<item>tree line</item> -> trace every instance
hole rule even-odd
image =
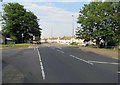
[[[18,3],[6,3],[8,4],[4,4],[3,7],[4,13],[3,11],[2,20],[2,34],[6,37],[8,37],[16,41],[16,43],[21,43],[29,41],[27,40],[32,40],[34,35],[39,41],[41,34],[41,28],[40,28],[38,23],[39,19],[37,17],[33,12],[29,11],[26,10],[23,5],[21,5]]]
[[[89,4],[85,4],[83,8],[79,10],[79,15],[77,23],[79,23],[81,26],[77,28],[76,34],[77,38],[81,38],[86,40],[84,41],[96,40],[96,42],[97,46],[101,47],[110,46],[115,46],[119,44],[120,38],[120,2],[92,2]],[[102,43],[100,42],[103,41]]]

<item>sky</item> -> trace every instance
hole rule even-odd
[[[74,23],[74,33],[75,35],[75,30],[79,24],[77,24],[77,19],[79,14],[79,10],[85,5],[83,4],[87,4],[90,2],[88,1],[87,0],[83,2],[79,1],[79,2],[76,0],[71,0],[71,2],[67,0],[59,0],[61,1],[57,0],[51,0],[51,3],[50,0],[49,1],[49,2],[46,0],[43,1],[43,0],[40,1],[40,0],[37,2],[37,0],[33,2],[29,0],[24,0],[22,3],[22,0],[11,0],[11,2],[17,2],[15,1],[19,2],[19,4],[23,5],[26,10],[27,8],[27,11],[32,11],[38,18],[39,20],[40,18],[39,24],[42,29],[42,36],[40,37],[44,38],[55,37],[72,36],[73,25]],[[5,0],[1,3],[0,1],[0,5],[4,4],[9,2],[9,0]],[[0,6],[0,11],[2,11],[2,6]],[[71,16],[73,15],[74,17]]]

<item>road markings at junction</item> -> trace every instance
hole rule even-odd
[[[93,65],[93,63],[83,59],[77,57],[72,55],[69,55],[72,57],[78,60],[82,61],[91,65]]]
[[[59,52],[64,53],[64,52],[60,50],[56,50]]]
[[[94,63],[105,64],[109,64],[118,65],[118,63],[109,62],[105,62],[95,61],[90,61],[88,62]]]
[[[40,65],[42,73],[42,77],[44,81],[45,79],[45,74],[42,61],[39,50],[38,51],[38,46],[37,49],[38,55],[39,57]]]

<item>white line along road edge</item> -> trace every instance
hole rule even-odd
[[[118,63],[109,62],[105,62],[95,61],[88,61],[92,63],[104,64],[109,64],[118,65]]]
[[[77,57],[72,55],[69,55],[72,57],[78,60],[82,61],[91,65],[92,65],[94,64],[88,61]]]
[[[38,46],[37,49],[38,55],[39,57],[40,65],[42,73],[42,77],[44,81],[45,79],[45,74],[42,61],[39,50],[38,51]]]

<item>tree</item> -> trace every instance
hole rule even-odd
[[[30,40],[28,39],[33,37],[30,35],[38,36],[38,34],[40,38],[41,33],[41,31],[40,33],[41,28],[39,28],[38,20],[36,15],[35,15],[31,12],[26,11],[26,9],[24,9],[24,7],[18,3],[7,3],[9,4],[5,4],[3,7],[4,12],[3,17],[3,27],[2,31],[4,34],[8,34],[10,38],[14,39],[15,41],[16,39],[16,43],[22,43],[23,41],[27,42],[25,41]],[[22,35],[23,33],[23,37]]]
[[[120,4],[116,2],[117,3],[113,2],[92,2],[89,4],[84,5],[84,7],[80,10],[80,14],[78,18],[78,23],[82,24],[81,25],[81,29],[78,30],[77,35],[80,36],[86,40],[89,40],[96,39],[96,43],[99,47],[100,45],[100,41],[103,40],[107,43],[111,42],[112,41],[116,43],[118,43],[118,38],[120,34],[119,27],[120,29],[119,19],[116,17],[119,17],[119,12],[120,6],[119,6]]]

